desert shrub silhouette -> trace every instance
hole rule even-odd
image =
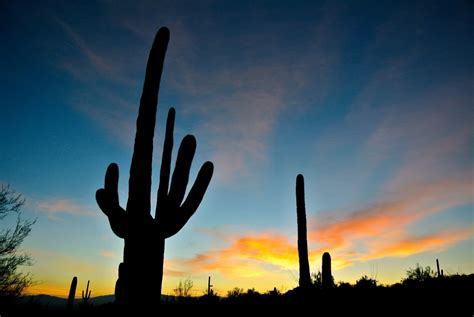
[[[119,169],[116,163],[109,164],[106,172],[104,188],[99,189],[96,194],[96,199],[100,208],[108,217],[112,231],[124,241],[123,261],[119,266],[119,275],[115,289],[116,302],[131,307],[149,306],[160,301],[163,271],[165,239],[174,235],[183,227],[199,206],[210,182],[213,172],[213,165],[210,161],[203,164],[186,199],[184,199],[192,161],[196,147],[196,141],[193,135],[188,135],[183,139],[178,152],[175,169],[169,185],[175,111],[172,107],[168,113],[162,159],[155,217],[151,217],[151,187],[153,140],[156,118],[158,95],[165,54],[169,40],[169,30],[164,26],[156,34],[149,56],[136,126],[136,132],[133,155],[130,169],[128,201],[125,210],[119,205],[118,190]]]

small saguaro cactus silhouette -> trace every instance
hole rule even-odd
[[[308,255],[307,234],[306,215],[305,205],[304,188],[304,179],[303,175],[299,174],[296,179],[296,190],[297,220],[298,242],[299,270],[299,286],[302,288],[308,288],[312,285],[311,281],[309,264]]]
[[[90,280],[88,280],[86,290],[82,290],[82,295],[83,303],[86,304],[90,298],[91,296],[91,290],[89,290],[89,286]]]
[[[213,291],[212,289],[213,285],[211,283],[211,276],[208,277],[208,282],[207,295],[211,296],[212,294],[213,296]]]
[[[329,253],[325,252],[322,257],[322,286],[323,290],[327,290],[333,287],[334,282],[333,280],[331,268],[331,257]]]
[[[74,305],[75,296],[77,285],[77,277],[73,277],[71,284],[67,302],[66,307],[67,310],[72,310]]]
[[[123,261],[119,266],[119,276],[115,289],[116,302],[134,307],[159,303],[161,296],[165,240],[179,232],[197,209],[203,198],[213,174],[213,165],[210,161],[203,164],[186,199],[185,194],[192,162],[196,148],[196,141],[193,135],[187,135],[183,140],[178,151],[175,168],[170,182],[170,177],[175,111],[172,107],[168,113],[162,159],[155,217],[151,216],[151,187],[153,142],[157,108],[158,94],[165,55],[169,39],[169,30],[163,26],[156,34],[149,56],[136,126],[134,149],[130,170],[128,200],[125,210],[119,205],[118,188],[119,170],[117,164],[113,163],[108,166],[105,176],[104,188],[99,189],[96,194],[96,199],[100,208],[108,217],[112,231],[124,241]]]
[[[442,269],[440,270],[439,260],[437,258],[436,260],[437,270],[437,274],[438,278],[443,277],[443,271]]]

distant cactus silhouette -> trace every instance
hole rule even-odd
[[[88,280],[87,285],[85,292],[84,291],[83,289],[82,294],[83,303],[86,304],[90,298],[91,296],[91,290],[89,290],[89,286],[90,280]]]
[[[178,153],[174,172],[169,185],[175,112],[172,107],[168,113],[156,206],[154,219],[150,213],[153,141],[156,117],[158,94],[165,55],[169,39],[169,30],[163,26],[157,33],[150,52],[136,126],[134,150],[130,170],[128,203],[125,210],[119,205],[118,192],[119,169],[116,163],[110,164],[106,171],[104,188],[97,190],[96,199],[100,208],[108,217],[112,231],[125,242],[124,247],[123,261],[119,266],[119,277],[116,284],[115,293],[117,303],[125,304],[134,307],[159,303],[161,296],[165,240],[178,232],[195,212],[203,198],[213,174],[213,164],[209,162],[204,163],[199,172],[195,182],[189,192],[188,197],[184,199],[192,161],[196,147],[196,141],[193,135],[188,135],[182,140]]]
[[[303,175],[299,174],[296,179],[296,193],[297,215],[298,245],[299,267],[299,286],[302,288],[308,288],[312,285],[311,281],[309,264],[308,255],[307,234],[306,217],[305,202],[304,191],[304,179]]]
[[[77,277],[73,277],[71,284],[68,298],[66,308],[68,310],[72,310],[74,305],[75,296],[77,285]]]
[[[213,295],[213,291],[212,289],[213,285],[211,283],[211,278],[209,275],[208,280],[207,296],[208,295],[210,296]]]
[[[438,278],[443,277],[443,271],[442,269],[440,270],[439,260],[437,258],[436,260],[437,270],[437,274]]]
[[[322,286],[323,290],[327,290],[333,287],[334,283],[332,275],[331,266],[331,257],[329,253],[325,252],[322,257]]]

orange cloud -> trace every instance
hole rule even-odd
[[[440,250],[456,242],[472,238],[474,235],[474,231],[470,228],[454,231],[448,231],[440,232],[420,237],[407,237],[404,239],[399,241],[384,243],[383,240],[376,243],[372,243],[371,247],[372,251],[361,257],[361,260],[370,260],[374,258],[389,257],[405,257],[414,254],[431,250]]]
[[[468,238],[465,234],[461,235],[457,234],[453,235],[441,232],[431,237],[425,237],[409,236],[406,232],[408,226],[414,224],[423,219],[456,206],[470,203],[472,187],[470,179],[457,179],[453,178],[427,184],[418,184],[406,186],[397,193],[397,197],[351,213],[344,219],[330,221],[320,220],[313,218],[310,225],[309,239],[315,243],[319,243],[337,254],[346,255],[350,253],[350,258],[354,260],[364,260],[369,258],[366,252],[370,252],[370,259],[380,258],[390,256],[405,256],[430,250],[438,249],[444,245]],[[366,251],[367,250],[376,250],[376,252]]]
[[[204,254],[199,254],[188,260],[184,260],[183,264],[193,269],[208,271],[219,271],[224,274],[231,275],[239,274],[246,277],[263,275],[268,268],[264,267],[270,265],[274,268],[281,269],[293,269],[297,267],[298,263],[296,244],[289,242],[287,237],[279,235],[269,234],[264,234],[235,237],[229,247]]]

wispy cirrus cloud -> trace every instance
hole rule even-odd
[[[115,52],[115,48],[104,45],[103,41],[88,41],[85,36],[64,20],[56,15],[52,15],[53,19],[60,27],[64,31],[67,40],[71,42],[73,48],[77,49],[76,54],[71,54],[68,59],[64,58],[61,60],[61,64],[64,69],[69,72],[78,79],[85,81],[90,81],[97,82],[96,75],[102,76],[106,81],[128,86],[132,86],[136,84],[135,80],[131,77],[129,73],[131,69],[125,66],[121,56]],[[90,39],[92,37],[90,33],[87,33]]]
[[[49,199],[37,201],[35,204],[36,209],[47,214],[50,217],[54,219],[57,215],[62,214],[67,214],[77,216],[95,216],[98,214],[91,206],[83,205],[73,200],[66,198],[55,198],[53,199]]]
[[[194,21],[183,18],[171,19],[163,18],[170,28],[171,36],[166,62],[164,82],[170,82],[169,89],[177,95],[177,109],[193,120],[194,131],[209,157],[216,164],[215,177],[223,184],[234,184],[239,180],[258,175],[261,166],[268,163],[268,153],[273,134],[278,127],[278,121],[284,113],[303,110],[311,100],[312,104],[321,102],[331,87],[335,71],[339,65],[342,37],[336,31],[342,16],[340,7],[330,6],[324,8],[319,19],[313,24],[304,24],[298,34],[302,39],[302,43],[294,43],[293,34],[287,32],[287,24],[274,21],[270,22],[272,32],[254,29],[250,32],[222,35],[210,24],[193,25]],[[148,16],[146,6],[135,8],[141,13],[140,18],[133,16],[124,17],[122,26],[143,40],[150,41],[155,19],[149,20],[141,16]],[[289,42],[295,44],[289,49]]]
[[[102,257],[106,258],[117,259],[119,258],[115,252],[110,250],[100,250],[99,255]]]
[[[324,7],[318,20],[313,24],[303,24],[299,36],[303,35],[301,43],[295,43],[291,33],[286,32],[287,25],[276,21],[270,22],[273,32],[255,30],[222,37],[213,26],[199,23],[199,28],[210,28],[205,32],[198,31],[194,25],[195,21],[181,16],[172,19],[168,17],[177,15],[172,8],[160,9],[162,23],[171,28],[171,39],[165,64],[164,83],[163,94],[175,94],[177,101],[176,108],[191,119],[194,131],[208,156],[216,165],[216,178],[225,184],[234,184],[237,180],[258,175],[261,166],[268,162],[268,153],[273,134],[278,126],[278,121],[286,112],[300,111],[310,104],[319,104],[330,89],[339,63],[342,47],[342,34],[335,31],[340,27],[344,6],[328,6]],[[124,59],[119,52],[125,47],[114,46],[112,41],[107,46],[95,36],[85,33],[82,27],[77,29],[63,19],[56,18],[58,24],[78,51],[75,58],[62,62],[64,68],[84,83],[88,90],[75,96],[74,107],[110,132],[119,142],[129,145],[133,140],[135,106],[138,102],[129,96],[111,97],[110,91],[117,91],[117,86],[122,87],[121,92],[140,90],[133,74],[142,74],[146,61],[145,49],[150,46],[156,27],[156,16],[150,14],[157,5],[153,3],[139,6],[124,4],[130,14],[123,16],[112,7],[105,6],[105,11],[111,15],[119,14],[120,23],[112,27],[119,29],[131,43]],[[140,54],[129,54],[134,49]],[[135,41],[127,37],[135,35]],[[142,42],[136,44],[136,37]],[[289,49],[289,42],[295,44]]]
[[[79,27],[71,24],[53,14],[53,19],[64,33],[65,41],[72,50],[70,54],[58,57],[59,66],[71,75],[80,83],[77,87],[69,102],[74,109],[104,129],[119,143],[131,147],[133,142],[135,118],[138,108],[138,98],[133,98],[140,87],[133,73],[141,71],[145,68],[145,62],[139,64],[136,52],[132,54],[125,49],[97,39],[98,34],[88,32],[84,32],[84,26]],[[143,66],[138,69],[138,65]]]

